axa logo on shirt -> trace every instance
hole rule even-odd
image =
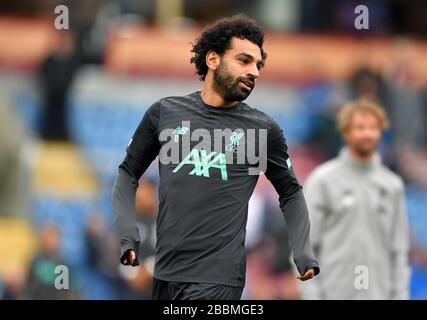
[[[201,150],[194,148],[173,171],[174,173],[178,172],[184,165],[194,165],[194,169],[188,174],[200,176],[209,177],[209,168],[216,168],[220,170],[222,180],[228,180],[225,154],[215,152],[211,152],[208,154],[206,150]]]
[[[211,152],[208,154],[206,150],[201,150],[194,148],[173,171],[175,173],[179,171],[184,164],[194,165],[194,169],[188,174],[192,175],[194,174],[200,176],[209,177],[209,168],[216,168],[220,170],[222,180],[228,180],[227,169],[226,157],[224,153]],[[225,150],[227,151],[236,152],[239,145],[239,141],[245,133],[242,132],[233,132],[230,137],[230,144],[226,145]]]

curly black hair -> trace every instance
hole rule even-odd
[[[235,37],[248,40],[259,46],[261,52],[263,65],[267,56],[262,47],[264,40],[264,33],[261,27],[252,19],[244,15],[235,15],[237,16],[228,17],[218,20],[211,25],[207,27],[200,37],[196,39],[191,50],[194,54],[189,63],[194,63],[196,68],[196,74],[198,74],[201,81],[204,81],[208,70],[205,60],[207,53],[211,50],[222,56],[230,46],[231,38]]]

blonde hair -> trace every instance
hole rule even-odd
[[[351,119],[354,113],[358,112],[369,113],[375,116],[378,120],[381,130],[383,131],[389,128],[389,122],[386,114],[382,107],[378,104],[370,100],[366,99],[358,99],[360,100],[353,101],[346,104],[341,109],[338,114],[338,119],[337,124],[338,130],[342,133],[348,129],[350,125]]]

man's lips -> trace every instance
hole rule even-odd
[[[240,81],[240,83],[241,83],[249,90],[253,89],[254,85],[254,83],[250,81]]]

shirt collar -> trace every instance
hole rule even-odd
[[[345,163],[353,168],[360,170],[370,170],[380,165],[381,163],[381,159],[380,154],[376,151],[373,156],[371,160],[367,161],[363,161],[363,162],[356,159],[352,155],[348,147],[344,147],[340,152],[340,157]]]

